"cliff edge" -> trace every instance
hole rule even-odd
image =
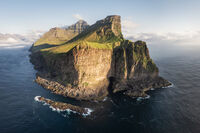
[[[76,30],[75,34],[69,36],[66,34],[62,34],[62,38],[68,38],[61,42],[62,43],[51,44],[47,41],[41,43],[37,41],[31,48],[31,61],[35,66],[38,71],[36,78],[36,82],[46,88],[54,92],[54,93],[73,98],[87,100],[101,100],[110,93],[122,93],[125,95],[132,97],[146,96],[145,92],[151,88],[159,88],[171,85],[168,81],[159,76],[159,70],[153,61],[150,57],[148,49],[145,42],[139,41],[134,42],[124,39],[121,30],[121,21],[120,16],[112,15],[98,21],[94,25],[89,26],[85,23]],[[59,37],[54,36],[54,38],[45,34],[46,40],[59,40]],[[71,26],[70,31],[76,29]],[[88,28],[82,28],[82,26],[86,26]]]

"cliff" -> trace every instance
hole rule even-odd
[[[133,97],[146,96],[145,92],[151,88],[158,88],[170,85],[170,83],[159,76],[159,71],[152,59],[150,58],[148,49],[145,42],[140,41],[134,42],[124,39],[121,30],[121,23],[120,16],[115,15],[109,16],[84,29],[84,30],[67,41],[63,43],[54,45],[53,47],[42,47],[38,50],[32,50],[31,61],[35,66],[38,71],[36,81],[39,84],[57,94],[78,99],[82,99],[87,100],[96,99],[100,100],[110,93],[124,92],[123,94]],[[32,49],[38,46],[37,42],[33,45]],[[70,38],[66,34],[65,38]],[[59,38],[57,35],[55,40]],[[44,44],[49,42],[43,42]]]

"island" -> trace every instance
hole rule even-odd
[[[148,48],[145,42],[138,40],[140,41],[133,42],[124,38],[121,29],[121,17],[117,15],[111,15],[113,16],[108,16],[104,19],[98,21],[92,25],[88,25],[86,21],[81,20],[71,26],[58,28],[52,28],[33,44],[30,50],[31,51],[30,60],[37,72],[35,81],[40,85],[56,94],[62,95],[66,97],[74,98],[78,100],[103,100],[107,95],[112,94],[120,93],[127,96],[135,98],[136,97],[146,97],[148,94],[144,93],[152,88],[162,88],[171,85],[171,83],[159,76],[159,69],[150,57]],[[44,102],[45,99],[41,98]]]

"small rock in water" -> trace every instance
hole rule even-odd
[[[61,102],[59,102],[48,99],[45,98],[40,96],[36,96],[34,99],[36,100],[34,101],[42,102],[50,106],[51,109],[52,107],[52,110],[57,111],[67,111],[69,115],[71,112],[80,114],[84,116],[87,116],[91,114],[92,111],[93,113],[93,110],[88,108],[84,108],[77,106]]]

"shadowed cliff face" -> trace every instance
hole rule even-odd
[[[92,99],[101,99],[106,96],[110,92],[122,92],[126,95],[133,97],[138,96],[146,96],[145,91],[153,87],[157,88],[169,85],[170,83],[158,76],[158,69],[150,57],[146,43],[141,41],[133,42],[123,39],[121,31],[121,23],[120,16],[109,16],[104,19],[97,22],[86,29],[78,35],[64,44],[58,45],[54,47],[44,48],[37,52],[32,51],[31,60],[35,65],[40,67],[39,75],[36,80],[40,84],[46,88],[53,91],[54,93],[78,99],[83,99],[87,100]],[[75,27],[75,23],[71,28]]]
[[[123,42],[122,41],[121,45],[114,48],[112,58],[111,69],[108,75],[108,77],[110,80],[110,84],[109,89],[112,89],[112,92],[116,93],[117,92],[122,92],[127,95],[134,97],[141,96],[146,96],[145,91],[149,90],[151,88],[158,88],[170,85],[170,83],[162,78],[158,75],[159,71],[155,64],[152,60],[149,55],[149,52],[145,42],[139,41],[135,42],[131,42],[127,40]]]

